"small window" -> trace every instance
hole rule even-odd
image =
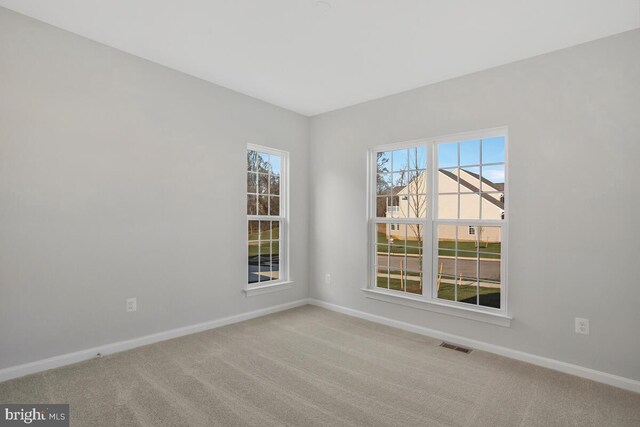
[[[287,153],[262,147],[249,146],[247,153],[247,219],[248,279],[248,286],[253,287],[288,280],[287,273],[286,245],[288,241],[287,226],[286,173]]]
[[[469,226],[468,230],[468,234],[471,236],[475,236],[475,226]]]

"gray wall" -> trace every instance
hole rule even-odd
[[[640,380],[640,296],[637,266],[640,255],[638,184],[640,177],[640,30],[318,116],[312,119],[309,147],[309,119],[59,30],[0,8],[0,315],[0,368],[266,307],[311,296],[351,308]],[[511,329],[365,299],[361,289],[365,284],[367,259],[365,206],[366,153],[369,146],[504,125],[510,128],[510,200],[509,305],[515,318]],[[297,284],[289,291],[247,298],[240,291],[245,280],[244,243],[245,223],[245,143],[264,144],[292,152],[292,277]],[[591,336],[573,334],[574,316],[591,318]],[[138,313],[124,313],[125,297],[138,297]],[[332,272],[333,284],[324,285],[323,274]],[[308,247],[314,263],[308,263]]]
[[[635,379],[640,381],[640,201],[640,29],[609,38],[314,117],[311,123],[311,267],[311,296],[354,309]],[[366,299],[360,288],[365,286],[367,262],[366,187],[366,152],[375,145],[494,127],[509,126],[510,185],[509,306],[515,321],[507,328]],[[591,319],[591,336],[576,335],[573,330],[575,316]],[[332,273],[333,284],[324,285],[324,273]]]
[[[307,297],[308,119],[304,117],[137,58],[0,8],[0,368],[292,301]],[[292,290],[247,298],[240,292],[246,280],[245,251],[245,144],[261,144],[291,151],[292,277],[296,282]],[[138,312],[125,314],[125,297],[138,297]]]

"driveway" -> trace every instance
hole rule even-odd
[[[494,260],[480,260],[480,276],[483,280],[496,281],[500,281],[500,269],[501,263]],[[476,260],[472,259],[458,258],[458,277],[461,273],[463,277],[475,277],[477,273],[476,270]],[[455,273],[455,259],[451,258],[441,257],[438,262],[442,265],[442,274],[453,276]],[[406,270],[421,271],[420,259],[417,257],[408,256],[406,262]],[[402,255],[390,255],[388,263],[391,269],[400,269],[404,260]],[[378,265],[383,266],[387,265],[387,256],[383,255],[378,255]]]

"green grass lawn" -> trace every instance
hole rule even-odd
[[[272,238],[271,234],[271,230],[267,230],[259,233],[257,232],[248,234],[248,240],[253,241],[257,241],[258,239],[263,240],[269,240]],[[275,240],[279,239],[279,233],[277,228],[273,229],[274,233],[273,239]]]
[[[480,305],[499,308],[500,304],[500,288],[479,287]],[[477,300],[476,290],[476,286],[458,286],[458,301],[472,304],[476,304]],[[438,298],[453,301],[455,300],[455,288],[454,284],[448,283],[441,283],[438,293]]]
[[[417,294],[422,294],[421,284],[421,280],[418,272],[418,276],[412,276],[410,273],[406,273],[410,276],[405,282],[406,288],[406,292]],[[394,278],[389,278],[389,289],[402,291],[403,289],[402,284],[400,279]],[[377,286],[380,287],[387,288],[387,277],[378,277],[377,282],[378,282]],[[414,278],[415,277],[415,280],[411,280]]]
[[[480,249],[481,254],[480,257],[485,258],[500,259],[501,255],[501,243],[496,242],[494,243],[485,243],[487,242],[481,244]],[[438,242],[439,255],[447,255],[451,253],[455,250],[455,242],[451,240],[442,240]],[[465,251],[476,252],[476,246],[475,242],[458,241],[458,251]]]
[[[418,255],[422,254],[421,242],[414,240],[409,240],[393,239],[393,245],[387,246],[389,242],[384,232],[378,232],[377,242],[378,244],[377,251],[383,253],[405,254],[405,247],[407,254]],[[496,242],[494,243],[482,243],[480,249],[480,258],[497,259],[501,259],[501,243]],[[451,240],[443,240],[438,243],[439,256],[454,256],[455,252],[455,241]],[[458,241],[458,251],[476,252],[476,246],[475,242],[470,242]]]
[[[481,287],[479,288],[480,300],[480,305],[483,306],[498,308],[500,307],[500,288]],[[458,286],[458,301],[475,305],[477,303],[476,286]],[[383,277],[377,276],[377,287],[386,288],[388,282],[388,289],[403,291],[401,279]],[[441,283],[438,293],[438,298],[455,301],[455,289],[454,284],[446,283]],[[412,280],[410,279],[406,281],[406,292],[417,294],[422,294],[421,284],[420,280]]]
[[[248,256],[250,257],[259,255],[265,256],[272,253],[278,256],[279,252],[279,242],[277,241],[271,242],[267,241],[265,242],[260,242],[260,245],[258,245],[258,242],[250,242],[248,248]]]

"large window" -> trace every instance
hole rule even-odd
[[[248,257],[248,287],[254,287],[279,283],[287,280],[287,261],[286,257],[287,229],[287,194],[286,187],[287,153],[263,147],[249,146],[247,152],[247,221],[248,235],[247,239]]]
[[[371,162],[372,176],[370,218],[372,248],[371,252],[372,276],[370,287],[400,295],[408,295],[443,304],[491,312],[506,312],[505,249],[507,229],[505,196],[506,192],[506,128],[396,145],[379,147],[372,151]]]

